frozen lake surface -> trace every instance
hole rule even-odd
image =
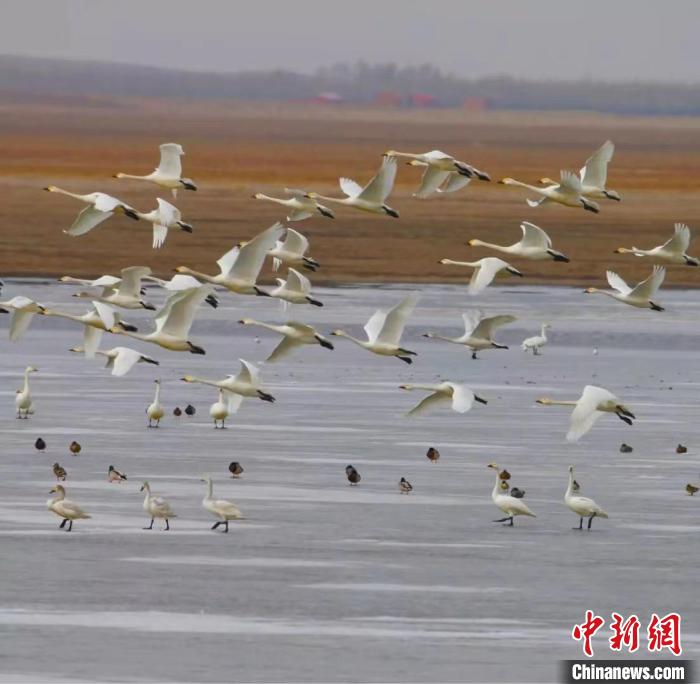
[[[280,362],[262,367],[263,386],[278,398],[275,404],[246,399],[227,430],[214,430],[207,411],[217,391],[178,380],[185,372],[216,379],[238,371],[238,358],[260,363],[278,342],[276,334],[236,324],[243,315],[275,323],[284,320],[276,301],[222,294],[220,309],[201,308],[190,338],[207,349],[207,356],[182,355],[107,334],[101,347],[134,346],[162,361],[160,367],[140,363],[126,378],[111,378],[101,365],[66,351],[81,342],[82,330],[66,321],[37,317],[21,343],[7,342],[7,317],[0,317],[0,436],[2,447],[0,490],[0,672],[1,682],[429,682],[556,682],[559,660],[581,658],[581,645],[569,637],[588,608],[609,619],[610,612],[639,615],[644,630],[650,614],[682,613],[684,657],[700,656],[700,615],[696,609],[700,497],[686,497],[683,486],[699,477],[700,424],[698,420],[700,292],[667,291],[661,299],[668,311],[657,314],[582,295],[579,289],[494,288],[473,301],[463,287],[421,286],[423,295],[402,342],[419,353],[413,366],[373,355],[338,337],[335,352],[311,346]],[[376,307],[397,303],[409,287],[318,289],[325,307],[296,310],[293,315],[327,332],[341,326],[356,334]],[[541,395],[573,400],[588,383],[602,385],[619,395],[639,418],[632,428],[607,415],[576,445],[565,443],[569,410],[534,404]],[[428,330],[461,335],[461,311],[476,305],[491,313],[514,313],[519,319],[496,336],[511,349],[489,351],[473,362],[464,348],[420,337]],[[399,383],[466,381],[490,402],[461,416],[446,408],[411,420],[403,416],[423,395],[399,391]],[[538,518],[517,520],[513,529],[491,522],[501,515],[490,499],[494,473],[485,466],[493,460],[509,470]],[[46,507],[55,460],[68,470],[67,493],[93,515],[65,534]],[[610,520],[594,520],[592,533],[571,531],[579,521],[562,503],[570,463],[585,491],[610,513]],[[209,531],[213,521],[201,507],[204,472],[215,477],[215,495],[235,501],[246,515],[226,534]],[[2,299],[23,293],[47,305],[81,314],[85,307],[66,285],[7,282]],[[139,487],[145,478],[176,510],[171,532],[147,531]],[[14,418],[14,392],[28,363],[40,368],[31,378],[37,413],[25,422]],[[155,377],[161,377],[167,414],[159,430],[147,430],[144,409],[152,401]],[[537,332],[543,320],[552,323],[551,343],[538,358],[519,350],[521,339]],[[110,463],[129,476],[123,486],[108,484],[105,474]],[[350,462],[362,473],[361,485],[349,488],[343,470]],[[194,417],[173,418],[172,409],[191,403],[199,409]],[[598,657],[611,657],[603,631],[593,642]],[[228,478],[229,461],[240,461],[246,471],[240,480]],[[148,311],[123,316],[148,331]],[[415,486],[412,495],[401,496],[396,485],[403,475]],[[424,458],[429,445],[443,454],[437,465]],[[84,446],[80,456],[70,456],[67,446],[74,438]],[[32,446],[38,436],[49,444],[42,455]],[[634,446],[633,454],[618,453],[622,441]],[[674,453],[679,441],[690,446],[687,455]],[[148,298],[160,302],[162,293],[149,289]]]

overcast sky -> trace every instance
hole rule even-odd
[[[430,62],[454,74],[469,77],[504,74],[535,79],[572,78],[700,81],[700,4],[695,0],[652,2],[645,0],[587,0],[578,3],[560,0],[246,0],[3,0],[0,24],[0,53],[92,59],[201,70],[228,71],[283,68],[306,72],[339,61],[395,62],[400,65]]]

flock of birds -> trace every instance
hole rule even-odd
[[[51,309],[21,294],[0,303],[0,312],[11,314],[9,339],[19,341],[36,315],[64,318],[83,328],[83,343],[70,350],[87,358],[103,357],[112,376],[124,376],[139,363],[159,365],[158,359],[126,346],[99,349],[104,331],[173,351],[204,355],[205,349],[189,337],[197,309],[204,303],[217,309],[221,292],[278,298],[285,312],[289,306],[324,306],[313,293],[310,279],[300,271],[315,273],[321,265],[309,254],[309,240],[299,232],[278,222],[246,241],[238,243],[217,260],[218,272],[206,273],[181,265],[169,281],[157,277],[145,266],[124,267],[118,276],[104,275],[93,280],[64,275],[59,281],[83,288],[72,296],[90,301],[90,307],[82,316]],[[387,203],[396,179],[398,158],[423,170],[421,183],[414,196],[421,198],[458,191],[474,180],[491,181],[488,173],[437,150],[419,154],[391,150],[385,153],[379,171],[364,187],[349,178],[339,179],[344,198],[285,188],[286,199],[256,193],[253,198],[283,206],[289,223],[317,216],[334,219],[332,205],[397,218],[400,214]],[[614,144],[607,140],[586,162],[579,174],[562,170],[558,182],[543,177],[537,186],[504,177],[502,184],[525,189],[538,198],[526,200],[532,208],[551,202],[596,213],[601,211],[597,200],[622,201],[618,192],[607,188],[607,167],[614,154]],[[587,288],[585,293],[600,293],[630,306],[663,311],[656,298],[667,272],[662,264],[699,266],[700,260],[687,254],[691,233],[686,225],[676,224],[674,234],[662,245],[649,249],[620,247],[616,252],[650,258],[654,263],[650,276],[631,287],[616,272],[606,272],[611,291]],[[175,206],[159,197],[155,209],[145,213],[102,191],[81,195],[51,185],[45,190],[64,195],[86,204],[65,233],[81,237],[117,213],[152,226],[154,249],[163,246],[169,230],[194,231]],[[339,328],[329,335],[346,339],[373,354],[394,357],[410,365],[417,353],[401,345],[402,333],[420,297],[413,292],[390,308],[377,310],[364,325],[366,338],[358,338]],[[245,397],[272,403],[276,398],[262,386],[259,367],[241,358],[239,373],[215,380],[185,374],[181,381],[212,386],[218,395],[209,412],[216,429],[224,429],[226,419],[237,411]],[[567,440],[578,441],[607,412],[631,426],[636,415],[608,389],[588,385],[578,398],[566,401],[540,398],[538,404],[572,406]],[[454,338],[427,331],[423,336],[464,346],[476,358],[479,351],[508,348],[494,340],[495,330],[515,320],[511,315],[486,316],[475,309],[463,314],[464,333]],[[410,416],[444,404],[460,415],[487,401],[464,384],[447,380],[431,384],[401,384],[399,389],[428,393],[408,413]],[[525,260],[568,262],[568,256],[554,249],[551,238],[537,224],[521,222],[522,239],[510,245],[499,245],[472,238],[467,244]],[[281,325],[245,318],[238,323],[263,329],[282,337],[265,362],[278,362],[303,345],[316,345],[332,351],[335,344],[312,326],[292,319]],[[148,175],[117,173],[115,177],[152,183],[177,195],[178,190],[197,191],[195,181],[182,176],[183,147],[173,142],[160,145],[160,164]],[[523,278],[521,270],[497,256],[469,262],[445,258],[439,263],[472,269],[468,292],[473,295],[486,289],[502,271]],[[523,500],[524,491],[509,485],[510,474],[491,463],[497,475],[491,499],[506,516],[498,521],[512,525],[515,516],[535,516]],[[593,500],[581,495],[571,467],[564,503],[582,520],[609,517]],[[47,508],[62,519],[60,527],[70,531],[74,520],[91,517],[82,507],[66,498],[64,485],[56,484]],[[242,516],[233,502],[213,498],[213,481],[207,476],[203,507],[217,518],[214,530]],[[166,530],[175,514],[166,500],[152,494],[148,481],[143,483],[144,506],[152,530],[155,518],[164,520]],[[29,377],[38,370],[30,365],[24,370],[24,383],[14,397],[18,419],[27,419],[35,411]],[[141,332],[117,310],[156,310],[151,332]],[[154,398],[146,410],[149,427],[157,428],[166,411],[161,402],[161,383],[157,378]],[[276,278],[277,286],[268,290],[257,282],[267,257],[271,257],[273,271],[286,267],[286,279]],[[539,334],[522,341],[522,350],[538,355],[547,342],[548,323],[543,323]],[[145,284],[164,288],[169,294],[160,310],[146,299]],[[345,473],[351,486],[360,483],[360,473],[350,464]],[[108,481],[118,483],[127,478],[110,465]],[[414,487],[402,476],[398,491],[407,495]],[[56,463],[53,470],[58,480],[66,480],[66,470]],[[244,471],[235,461],[229,470],[234,478]],[[426,456],[435,463],[440,455],[433,447]],[[689,483],[687,492],[693,494],[699,489]]]

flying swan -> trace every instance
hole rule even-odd
[[[472,351],[472,359],[477,359],[477,352],[486,349],[508,349],[508,346],[496,343],[493,338],[495,330],[504,325],[515,321],[517,317],[510,315],[499,315],[486,318],[480,310],[470,310],[462,314],[465,331],[460,337],[446,337],[433,332],[424,333],[424,338],[437,339],[465,346]]]
[[[690,243],[690,230],[687,225],[677,222],[674,226],[674,235],[663,244],[648,250],[645,250],[634,247],[630,249],[622,247],[615,250],[615,253],[625,254],[629,253],[639,257],[649,256],[658,261],[673,264],[678,264],[698,267],[696,266],[700,265],[698,258],[690,256],[686,253]]]
[[[476,239],[469,240],[467,244],[472,247],[479,246],[515,256],[531,260],[552,260],[562,262],[569,262],[570,260],[566,255],[553,249],[551,240],[547,233],[539,227],[524,220],[520,225],[523,236],[520,241],[508,246],[497,245]]]
[[[334,346],[331,342],[321,335],[311,326],[295,321],[291,321],[281,325],[274,325],[257,321],[249,318],[240,319],[239,324],[258,326],[282,335],[283,338],[267,358],[265,362],[274,362],[288,355],[297,348],[303,345],[319,345],[327,349],[333,350]]]
[[[560,181],[544,187],[533,186],[510,178],[504,178],[498,183],[514,186],[523,187],[541,196],[539,200],[527,200],[528,206],[535,207],[550,202],[561,204],[565,206],[580,208],[598,214],[600,210],[598,204],[584,196],[580,178],[570,171],[561,170]]]
[[[606,271],[608,283],[616,292],[610,292],[591,287],[587,288],[584,293],[597,293],[605,295],[623,303],[639,308],[649,308],[655,311],[664,311],[664,308],[652,301],[664,280],[666,273],[666,269],[657,265],[653,267],[652,274],[632,288],[616,273],[612,271]]]
[[[306,191],[294,189],[286,188],[284,190],[285,194],[290,195],[289,199],[282,199],[269,196],[262,193],[255,193],[252,197],[257,200],[263,200],[271,202],[287,207],[289,212],[285,219],[288,221],[298,221],[306,219],[317,213],[325,217],[333,219],[335,217],[331,209],[313,200]]]
[[[166,143],[160,145],[160,161],[158,167],[150,174],[143,176],[120,173],[115,174],[114,177],[120,179],[131,179],[149,181],[167,189],[171,189],[173,197],[177,197],[177,190],[181,188],[196,191],[197,187],[191,179],[181,177],[182,170],[180,157],[185,154],[182,146],[176,143]]]
[[[476,395],[466,385],[447,381],[437,384],[403,384],[398,387],[404,390],[422,390],[432,392],[408,412],[407,416],[423,413],[427,409],[450,401],[452,410],[458,413],[466,413],[471,409],[475,401],[484,404],[488,403],[486,399]]]
[[[468,288],[468,293],[474,295],[483,291],[494,280],[496,276],[501,270],[505,270],[512,275],[523,277],[523,273],[516,269],[507,262],[497,257],[487,257],[474,262],[457,261],[445,258],[440,260],[439,263],[445,265],[452,265],[465,266],[474,269]]]

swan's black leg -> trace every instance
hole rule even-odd
[[[583,528],[583,517],[580,517],[580,523],[578,527],[575,527],[571,529],[578,530],[582,530]]]
[[[165,520],[166,525],[164,529],[165,531],[169,531],[170,530],[169,525],[169,521],[166,517]]]
[[[59,524],[59,529],[63,529],[68,521],[68,519],[63,519],[60,525]]]
[[[227,533],[229,532],[229,523],[228,519],[224,522],[225,526],[224,532]]]
[[[73,520],[69,520],[69,524],[67,530],[68,532],[72,531]]]
[[[151,518],[151,522],[149,527],[143,528],[145,530],[150,530],[153,528],[154,522],[154,518]]]
[[[591,528],[592,521],[596,514],[594,512],[593,515],[590,516],[588,522],[587,529],[590,530]]]
[[[222,523],[220,522],[222,521],[219,521],[215,523],[211,528],[213,530],[217,529]]]

